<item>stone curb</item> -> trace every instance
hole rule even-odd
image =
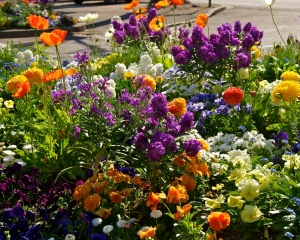
[[[220,7],[216,7],[210,10],[209,11],[206,15],[208,16],[206,17],[210,17],[226,9],[228,7],[224,6],[218,6]],[[177,26],[178,25],[182,25],[186,23],[187,22],[179,22],[175,24],[168,24],[167,27]],[[191,5],[196,7],[198,6],[196,5]],[[195,20],[194,20],[190,22],[195,22]]]
[[[58,28],[50,28],[45,30],[26,29],[20,29],[4,30],[0,31],[0,39],[3,38],[17,38],[34,37],[35,35],[35,30],[36,32],[38,37],[41,33],[46,32],[50,32]],[[68,34],[72,34],[74,32],[82,32],[86,30],[85,24],[83,23],[78,23],[74,26],[64,27],[59,27],[59,29],[66,30],[68,31]]]

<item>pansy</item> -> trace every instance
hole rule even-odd
[[[230,215],[226,212],[212,212],[208,217],[207,219],[211,229],[215,231],[219,231],[226,228],[230,223]]]
[[[137,232],[137,235],[141,238],[139,239],[144,239],[149,237],[152,238],[155,236],[156,231],[156,227],[143,227],[142,229]]]
[[[241,213],[241,217],[242,221],[247,223],[251,223],[255,221],[257,221],[261,218],[263,214],[262,213],[258,208],[257,206],[247,205],[246,205]]]

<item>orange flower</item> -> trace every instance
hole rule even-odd
[[[43,78],[44,74],[42,70],[34,66],[35,67],[29,68],[25,71],[23,73],[24,76],[27,77],[28,80],[31,86],[32,86],[36,83],[38,85],[39,85],[43,82]]]
[[[22,98],[27,94],[30,92],[30,83],[27,81],[23,82],[22,82],[17,85],[17,91],[15,94],[11,95],[16,98]]]
[[[155,6],[154,4],[155,8],[159,10],[160,9],[163,7],[167,7],[171,5],[171,2],[167,0],[164,0],[160,1],[156,3],[155,2]]]
[[[236,87],[231,87],[227,89],[226,89],[222,95],[223,98],[227,105],[234,104],[232,105],[236,105],[238,104],[243,100],[244,94],[242,90],[240,88]]]
[[[63,71],[60,69],[56,69],[58,70],[54,70],[49,72],[45,74],[44,73],[43,82],[49,82],[54,80],[58,81],[57,80],[63,77]]]
[[[153,92],[156,88],[156,83],[155,79],[151,76],[146,74],[142,74],[138,76],[138,77],[133,80],[134,88],[136,91],[136,88],[141,88],[139,87],[143,88],[147,87],[147,86],[152,88]]]
[[[145,13],[147,12],[147,8],[142,8],[144,7],[137,9],[139,10],[134,10],[133,12],[136,16],[136,20],[138,20],[142,18],[146,18],[147,17]]]
[[[90,211],[91,211],[95,210],[99,205],[100,207],[100,203],[101,197],[100,198],[99,194],[95,193],[94,194],[89,196],[85,198],[84,203],[85,208]]]
[[[110,192],[109,195],[110,200],[114,203],[118,203],[122,202],[122,196],[120,192],[118,191],[114,191],[116,192]]]
[[[177,190],[174,186],[171,186],[169,189],[167,199],[166,197],[166,202],[169,203],[174,203],[174,204],[178,202],[179,198],[179,194]]]
[[[106,219],[111,215],[111,209],[102,208],[100,209],[99,210],[94,213],[101,218]]]
[[[132,188],[126,188],[121,191],[121,195],[124,197],[128,197],[134,189]]]
[[[149,26],[150,29],[155,31],[159,31],[160,30],[164,27],[165,23],[166,20],[164,16],[158,16],[154,18],[150,21]]]
[[[208,22],[208,18],[206,14],[199,14],[196,19],[196,25],[200,26],[201,28],[205,28]]]
[[[206,162],[201,162],[200,165],[197,166],[197,171],[201,176],[205,175],[209,178],[211,174],[211,172],[209,170],[208,166]]]
[[[156,210],[159,202],[160,202],[160,199],[165,198],[166,198],[165,194],[163,193],[156,193],[156,194],[152,192],[150,192],[146,201],[146,205],[147,207],[151,206],[151,210]]]
[[[136,7],[139,3],[139,1],[137,0],[133,0],[132,2],[124,6],[125,11],[126,10],[130,10]]]
[[[178,156],[174,159],[174,164],[179,165],[177,166],[183,167],[184,166],[186,162],[184,158],[181,156],[185,156],[183,154]]]
[[[208,217],[207,219],[209,223],[211,229],[215,231],[220,231],[221,229],[225,229],[230,223],[230,215],[226,212],[212,212]]]
[[[139,230],[137,234],[139,235],[140,239],[149,238],[147,237],[153,238],[155,235],[156,231],[156,227],[152,228],[154,227],[146,227],[142,228],[141,230]]]
[[[169,112],[171,112],[175,117],[179,117],[181,116],[187,111],[186,106],[186,102],[184,98],[176,98],[169,102],[168,103],[168,107],[167,105]]]
[[[68,75],[71,76],[75,74],[77,72],[76,69],[72,68],[71,68],[67,70],[64,70],[64,75]]]
[[[184,0],[172,0],[172,3],[175,5],[182,5],[184,2]]]
[[[40,35],[40,39],[45,45],[50,46],[58,46],[65,40],[67,33],[67,31],[66,30],[56,29],[49,33],[45,32]]]
[[[195,190],[194,189],[196,186],[196,182],[192,176],[186,173],[181,177],[182,183],[182,184],[186,189],[187,191],[191,190]]]
[[[23,0],[21,1],[27,4],[31,3],[30,2],[30,0]]]
[[[183,203],[188,201],[189,197],[187,193],[187,191],[185,187],[185,186],[178,184],[177,183],[176,188],[179,194],[178,196],[179,200]]]
[[[33,28],[41,30],[47,29],[49,28],[49,24],[47,20],[47,19],[44,18],[40,16],[35,16],[37,15],[30,14],[27,18],[27,20],[30,26]]]
[[[191,208],[192,208],[192,205],[191,204],[187,204],[182,207],[184,208],[179,207],[181,206],[176,206],[176,211],[177,211],[174,215],[175,220],[180,220],[183,216],[188,214],[189,213]]]
[[[198,140],[201,144],[201,149],[206,150],[204,151],[209,151],[210,147],[207,142],[203,139],[198,139]]]
[[[82,184],[84,185],[80,185],[76,186],[76,187],[73,194],[73,198],[77,201],[80,199],[85,198],[87,197],[91,190],[91,189],[88,184]]]
[[[17,87],[20,83],[24,82],[28,82],[28,79],[23,75],[17,75],[11,78],[10,79],[7,83],[7,90],[11,92],[12,93],[16,93],[17,91]]]
[[[94,192],[98,193],[102,193],[103,192],[105,187],[107,184],[107,180],[102,180],[104,181],[93,183],[92,185]]]

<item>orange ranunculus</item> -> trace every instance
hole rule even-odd
[[[139,0],[133,0],[132,2],[124,6],[125,11],[126,10],[130,10],[134,8],[139,4]]]
[[[139,230],[137,234],[139,235],[140,239],[149,238],[147,237],[153,238],[155,235],[156,231],[156,227],[146,227],[144,228],[140,230]]]
[[[209,223],[211,229],[215,231],[220,231],[221,229],[225,229],[230,223],[230,215],[226,212],[212,212],[208,217],[207,219]]]
[[[45,45],[50,46],[58,46],[65,40],[67,33],[67,31],[66,30],[56,29],[49,33],[45,32],[40,35],[40,39]]]
[[[186,173],[181,177],[182,183],[182,184],[186,189],[187,191],[192,190],[194,190],[196,186],[196,182],[192,176]]]
[[[158,16],[154,18],[150,21],[149,26],[149,28],[152,30],[157,31],[162,30],[160,29],[164,28],[166,20],[167,19],[163,16]]]
[[[226,89],[222,95],[223,98],[226,104],[229,105],[231,104],[236,105],[240,103],[242,101],[244,97],[244,93],[243,92],[240,88],[236,87],[231,87],[227,89]]]
[[[171,2],[167,0],[164,0],[160,1],[156,3],[155,2],[155,6],[154,4],[155,8],[159,10],[160,9],[163,7],[167,7],[171,5]]]
[[[134,189],[132,188],[126,188],[122,190],[121,191],[121,195],[126,198],[127,197],[129,196]]]
[[[56,81],[61,78],[63,77],[63,71],[61,69],[58,69],[54,70],[44,74],[43,81],[44,82],[49,82],[54,80]]]
[[[156,193],[156,194],[152,192],[150,192],[146,201],[146,205],[147,207],[151,206],[151,210],[156,210],[159,202],[160,202],[160,199],[165,198],[166,198],[165,194],[163,193]]]
[[[95,210],[99,205],[100,207],[100,203],[101,197],[100,198],[99,194],[95,193],[94,194],[89,196],[85,198],[84,203],[85,208],[90,211],[91,211]]]
[[[184,0],[171,0],[174,5],[182,5],[184,2]]]
[[[205,28],[208,22],[208,18],[206,14],[199,14],[196,19],[196,25],[200,26],[201,28]]]
[[[16,98],[22,98],[27,94],[30,92],[30,83],[27,81],[23,82],[22,82],[17,85],[17,91],[15,94],[11,95]]]
[[[94,213],[101,218],[106,219],[111,215],[111,209],[102,208],[100,209],[99,210]]]
[[[120,192],[118,191],[114,191],[116,192],[110,192],[109,195],[110,200],[114,203],[118,203],[122,202],[122,196]]]
[[[33,86],[35,84],[39,85],[43,82],[43,78],[44,74],[42,70],[36,67],[31,67],[33,68],[28,68],[27,70],[23,72],[23,74],[28,80],[31,86]]]
[[[192,205],[191,204],[187,204],[182,207],[184,208],[179,207],[181,206],[176,206],[176,211],[177,211],[174,215],[175,220],[180,220],[183,216],[188,214],[189,213],[191,208],[192,208]]]
[[[47,29],[49,28],[49,24],[48,20],[40,16],[35,16],[37,15],[30,14],[27,18],[27,20],[30,26],[33,28],[41,30]]]
[[[184,98],[174,98],[170,103],[169,101],[167,106],[170,113],[171,112],[175,117],[179,117],[181,116],[187,111],[186,106],[186,102]]]
[[[179,198],[179,194],[177,190],[174,186],[171,186],[169,189],[168,194],[166,200],[167,203],[174,203],[174,204],[178,202]]]

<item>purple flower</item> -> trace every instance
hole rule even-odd
[[[132,26],[136,26],[137,23],[135,14],[131,14],[129,17],[129,24]]]
[[[87,56],[88,52],[87,50],[84,50],[82,55],[81,56],[79,52],[78,52],[74,55],[74,59],[80,64],[86,64],[84,65],[88,64],[89,58],[89,56]]]
[[[146,156],[151,160],[154,161],[159,161],[161,158],[165,153],[165,149],[161,142],[153,142],[149,145]]]
[[[82,128],[78,126],[76,126],[74,130],[73,135],[74,136],[77,141],[78,139],[78,135],[82,130]]]
[[[25,235],[28,230],[28,226],[27,222],[23,219],[21,219],[14,223],[10,226],[10,233],[11,239],[18,239],[23,236]]]
[[[179,33],[178,38],[181,39],[187,38],[189,34],[189,30],[187,29],[185,29],[181,27],[178,28]]]
[[[194,114],[191,112],[187,112],[183,114],[179,120],[179,124],[181,127],[181,132],[184,133],[192,129],[194,125]]]
[[[96,234],[92,234],[90,237],[90,240],[107,240],[108,239],[108,235],[107,234],[103,234],[95,233]]]
[[[191,38],[186,37],[186,39],[185,37],[182,43],[182,45],[189,49],[196,47],[195,46]]]
[[[103,114],[103,118],[107,120],[107,125],[110,126],[115,125],[116,121],[115,121],[113,116],[111,112],[107,112]]]
[[[168,147],[174,149],[175,141],[174,137],[171,134],[157,131],[152,137],[150,143],[157,142],[161,142],[163,146],[163,147],[168,148]],[[175,147],[176,149],[176,146]]]
[[[228,45],[230,43],[231,37],[231,32],[228,30],[224,30],[226,31],[222,31],[220,34],[220,42],[226,45]]]
[[[71,91],[63,90],[63,89],[56,92],[52,92],[52,104],[54,105],[58,103],[59,103],[63,104],[66,100],[70,100],[72,95],[72,92]]]
[[[193,140],[188,140],[184,142],[183,147],[187,155],[193,157],[191,156],[196,156],[197,154],[201,149],[201,143],[197,140],[191,139]]]
[[[242,41],[242,47],[247,50],[250,50],[253,45],[254,45],[255,41],[252,36],[251,34],[247,34],[247,35]]]
[[[274,135],[274,139],[275,141],[274,145],[277,147],[278,147],[280,139],[281,140],[288,140],[288,134],[285,132],[281,130],[279,133]]]
[[[44,238],[41,235],[40,230],[41,232],[41,228],[40,224],[38,224],[29,228],[25,235],[25,239],[34,240],[41,240]]]
[[[154,94],[151,100],[151,104],[150,105],[154,114],[154,116],[159,118],[161,117],[165,117],[167,115],[168,111],[167,105],[167,101],[166,96],[160,93],[156,93],[158,94]]]
[[[15,174],[20,173],[22,171],[22,167],[19,163],[15,162],[13,163],[15,164],[7,166],[3,171],[6,175],[7,178],[12,177],[14,173]]]
[[[234,59],[234,61],[233,68],[236,69],[245,68],[249,67],[249,66],[251,62],[251,57],[249,53],[245,53],[241,52],[243,53],[238,53]]]
[[[157,10],[155,8],[151,8],[148,12],[147,21],[148,23],[152,22],[150,21],[157,16]]]
[[[114,37],[117,43],[121,44],[122,43],[125,41],[126,33],[122,31],[115,31],[113,34]]]
[[[170,51],[171,54],[175,57],[176,56],[183,51],[181,47],[179,46],[172,46],[171,50]]]
[[[7,184],[5,183],[0,183],[0,193],[4,192],[4,190],[5,192],[7,188]]]
[[[217,58],[215,53],[214,52],[213,46],[209,45],[207,46],[201,46],[198,52],[201,60],[207,64],[212,64],[216,62]]]
[[[250,36],[251,35],[255,42],[256,42],[260,41],[263,35],[263,32],[259,31],[256,27],[251,27],[250,31],[249,32]]]
[[[137,148],[141,150],[146,150],[148,146],[148,140],[146,136],[141,132],[137,134],[134,138],[134,142]]]
[[[123,29],[124,29],[122,24],[117,20],[113,20],[112,23],[113,28],[117,31],[123,31]]]
[[[173,135],[174,136],[178,135],[179,134],[181,130],[181,126],[180,125],[176,120],[175,116],[173,114],[166,117],[166,123],[164,127],[166,131]]]
[[[39,169],[34,167],[30,167],[30,173],[36,176],[36,177],[40,176],[40,170]]]
[[[234,31],[238,33],[240,33],[242,30],[241,22],[240,21],[236,21],[234,24]]]
[[[189,50],[185,50],[181,52],[174,57],[175,62],[178,64],[185,65],[190,58],[191,58],[192,54]]]
[[[247,23],[246,24],[243,29],[243,32],[247,34],[250,30],[252,26],[253,25],[249,22]]]

